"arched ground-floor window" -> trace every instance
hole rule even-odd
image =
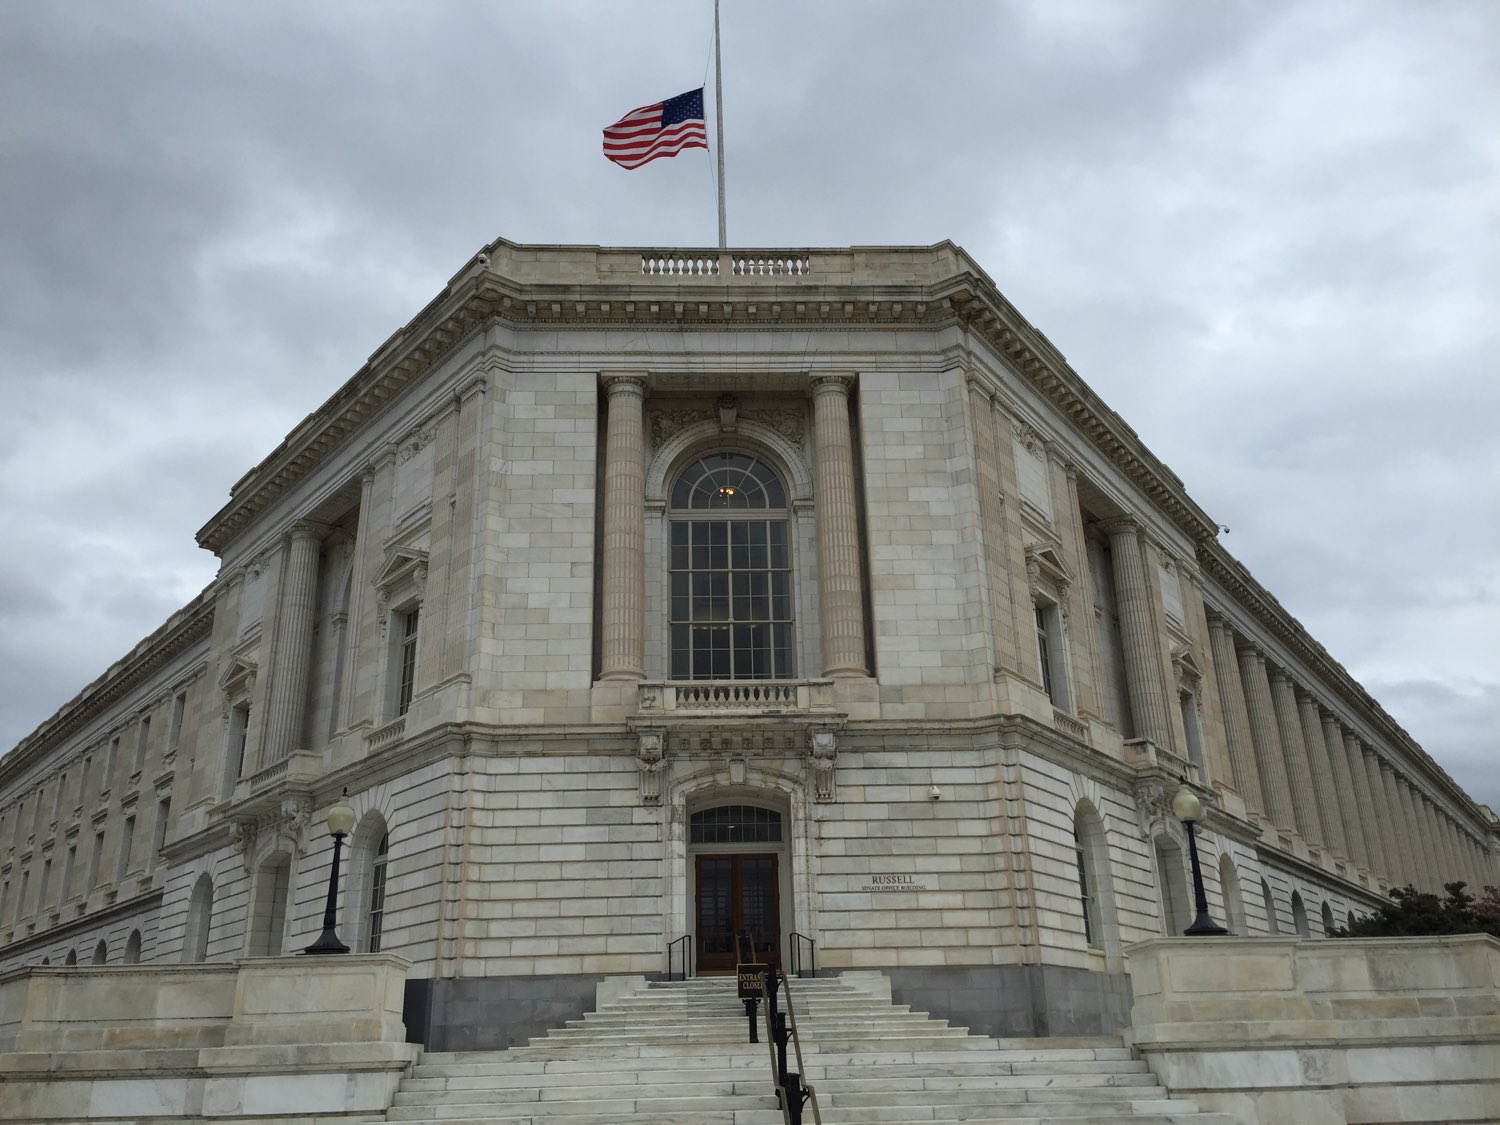
[[[107,946],[105,940],[100,940],[96,945],[91,962],[94,965],[104,965],[107,961]]]
[[[1273,896],[1268,880],[1262,879],[1261,886],[1267,928],[1267,932],[1272,935],[1279,934],[1280,930]]]
[[[132,930],[127,941],[124,957],[124,964],[140,964],[142,939],[139,930]]]
[[[1291,902],[1293,921],[1296,933],[1303,938],[1310,937],[1310,928],[1304,902],[1299,892],[1293,891]]]
[[[1181,935],[1191,923],[1193,915],[1191,910],[1185,875],[1183,849],[1175,839],[1165,834],[1155,837],[1155,851],[1160,891],[1160,907],[1163,933],[1169,936]]]
[[[206,960],[213,906],[213,881],[206,872],[197,878],[190,896],[184,933],[182,959],[183,963],[200,963]]]
[[[1076,805],[1074,817],[1074,843],[1085,938],[1090,947],[1111,950],[1117,943],[1113,905],[1112,886],[1109,879],[1107,838],[1102,818],[1091,802],[1085,800]]]
[[[1322,905],[1321,910],[1321,918],[1324,936],[1331,936],[1335,928],[1334,913],[1329,903],[1325,901]]]
[[[1245,913],[1245,906],[1237,870],[1230,854],[1224,853],[1220,855],[1219,866],[1220,885],[1226,913],[1228,928],[1235,934],[1243,936],[1248,934]]]
[[[269,857],[259,867],[255,879],[249,923],[249,938],[248,955],[253,956],[273,956],[282,954],[286,921],[286,908],[290,885],[290,855],[281,851]]]

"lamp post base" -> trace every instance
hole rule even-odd
[[[331,928],[326,928],[317,940],[303,951],[306,954],[328,954],[349,953],[351,949],[340,940]]]

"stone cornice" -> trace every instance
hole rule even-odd
[[[1318,677],[1320,683],[1384,738],[1388,747],[1400,752],[1411,766],[1468,815],[1477,826],[1489,823],[1480,807],[1325,648],[1320,644],[1290,612],[1217,542],[1199,542],[1196,555],[1204,574],[1213,579],[1244,611],[1265,628]]]
[[[949,241],[923,247],[711,251],[517,245],[501,239],[478,253],[414,319],[382,344],[358,372],[232,488],[230,501],[198,531],[199,544],[219,554],[241,531],[463,343],[496,321],[516,328],[602,328],[628,326],[635,330],[816,327],[938,328],[959,323],[984,340],[1194,541],[1213,537],[1216,525],[1188,498],[1180,480],[1144,447],[1137,435],[1080,379],[1054,347],[1018,313],[966,253]]]
[[[0,787],[10,784],[18,775],[57,748],[65,739],[99,715],[185,650],[207,637],[211,631],[214,617],[214,600],[211,585],[174,614],[160,627],[137,644],[133,649],[54,713],[0,760]]]
[[[9,956],[23,955],[31,951],[43,949],[85,933],[90,934],[104,927],[136,914],[145,914],[159,909],[163,894],[163,889],[156,888],[147,892],[83,915],[0,946],[0,951]],[[79,950],[81,956],[90,955],[92,950]]]

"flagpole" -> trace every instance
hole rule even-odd
[[[724,181],[725,175],[722,82],[722,70],[720,44],[719,0],[715,0],[714,13],[714,31],[716,98],[717,191],[718,199],[718,237],[720,250],[727,248],[727,236]]]

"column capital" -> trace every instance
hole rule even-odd
[[[1126,536],[1139,537],[1141,533],[1141,524],[1134,516],[1122,515],[1100,521],[1098,525],[1103,532],[1112,539],[1117,537]]]
[[[648,381],[645,373],[614,373],[606,374],[601,377],[601,382],[611,397],[635,394],[644,397]]]
[[[314,540],[321,539],[328,529],[327,525],[305,519],[300,519],[291,524],[284,537],[287,542],[294,542],[300,540]]]
[[[819,373],[809,380],[809,387],[815,396],[821,394],[836,394],[842,397],[847,397],[854,384],[854,375],[850,374]]]
[[[983,375],[977,370],[973,368],[965,368],[964,377],[966,385],[971,392],[976,393],[989,402],[993,402],[994,392]]]

